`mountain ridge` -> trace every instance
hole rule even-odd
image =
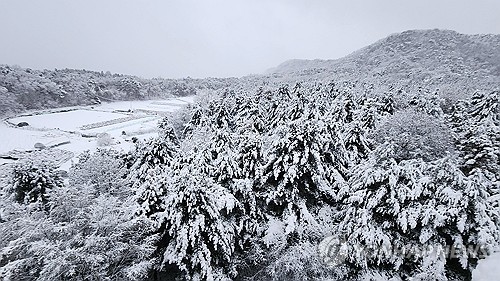
[[[439,36],[445,36],[447,40],[451,37],[458,37],[463,40],[467,38],[474,41],[479,44],[485,44],[484,40],[494,41],[485,43],[496,44],[498,48],[497,49],[496,56],[499,63],[500,63],[500,35],[494,34],[476,34],[470,35],[462,34],[452,30],[432,29],[420,29],[418,30],[409,30],[398,33],[394,33],[371,44],[355,51],[343,57],[335,59],[315,59],[311,60],[305,59],[291,59],[284,62],[275,67],[271,68],[266,71],[267,74],[280,73],[288,73],[297,71],[301,71],[313,68],[330,68],[337,63],[349,60],[356,59],[357,56],[362,56],[366,57],[367,52],[372,53],[384,45],[397,43],[397,39],[423,39],[428,38],[434,41]],[[497,70],[500,75],[500,64]],[[419,34],[421,38],[414,38]],[[452,42],[456,44],[458,42]]]

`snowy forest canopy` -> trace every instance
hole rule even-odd
[[[356,83],[331,83],[294,84],[262,87],[254,90],[226,91],[199,97],[196,103],[162,120],[158,137],[137,144],[132,152],[105,150],[86,153],[71,167],[67,182],[51,164],[29,161],[16,165],[9,183],[2,191],[0,221],[0,276],[9,280],[223,280],[468,280],[481,255],[465,255],[458,257],[423,255],[396,255],[376,251],[387,246],[446,248],[478,248],[489,254],[499,243],[500,121],[499,92],[478,92],[468,99],[454,102],[432,91],[407,91],[397,88],[376,94],[360,90]],[[328,237],[338,237],[347,241],[343,262],[333,266],[325,261],[317,247]],[[360,247],[371,251],[359,253]]]

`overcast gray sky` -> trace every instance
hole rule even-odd
[[[426,29],[433,28],[450,29],[469,34],[480,33],[491,33],[500,34],[500,0],[412,0],[351,0],[347,1],[307,0],[183,0],[171,1],[147,0],[142,1],[122,0],[0,0],[0,64],[12,64],[39,69],[74,68],[132,74],[148,78],[153,77],[177,78],[182,77],[224,77],[260,73],[288,59],[296,58],[321,59],[339,58],[390,34],[410,29]]]

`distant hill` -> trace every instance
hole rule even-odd
[[[439,88],[443,91],[455,90],[460,87],[466,92],[498,88],[500,84],[500,35],[467,35],[458,33],[454,31],[433,29],[435,30],[413,30],[391,35],[353,53],[343,58],[332,60],[293,60],[287,61],[268,71],[267,75],[295,80],[307,79],[311,80],[324,79],[362,81],[367,83],[382,84],[386,83],[406,85],[414,85]]]

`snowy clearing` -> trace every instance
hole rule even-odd
[[[12,124],[17,124],[21,122],[27,122],[30,127],[37,129],[58,129],[66,131],[77,131],[81,127],[88,124],[107,121],[126,117],[126,115],[117,113],[92,110],[75,110],[73,111],[53,113],[13,118],[9,120]]]
[[[134,101],[123,101],[108,103],[104,103],[95,107],[96,110],[109,111],[120,111],[125,112],[132,111],[147,111],[168,112],[172,112],[177,110],[181,107],[188,104],[192,103],[194,100],[194,96],[190,96],[186,97],[182,97],[165,100]]]
[[[125,101],[106,103],[96,106],[68,108],[63,111],[49,110],[30,115],[26,114],[13,118],[7,119],[0,123],[0,156],[7,156],[13,151],[29,152],[35,150],[34,146],[37,142],[48,148],[55,147],[72,152],[77,157],[82,151],[98,149],[98,137],[105,133],[111,137],[111,143],[105,147],[128,150],[132,147],[132,138],[145,139],[155,136],[157,131],[157,123],[164,115],[177,110],[194,101],[194,97],[184,97],[164,100],[136,101]],[[61,165],[61,169],[68,169],[73,159]],[[15,127],[19,122],[27,122],[29,126],[23,127]],[[0,164],[13,162],[13,160],[0,158]]]

